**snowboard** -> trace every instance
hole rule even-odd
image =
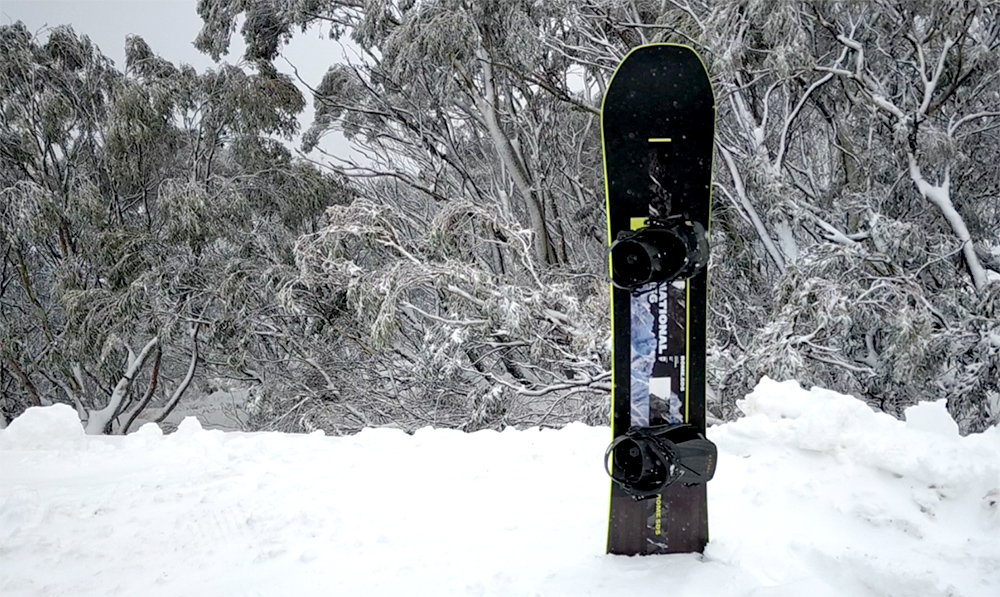
[[[671,44],[638,46],[628,53],[612,76],[603,101],[601,117],[609,249],[613,348],[612,365],[612,429],[614,439],[604,462],[613,475],[607,553],[632,555],[702,552],[708,540],[707,481],[715,471],[714,445],[704,439],[706,424],[706,388],[707,234],[710,214],[715,113],[715,101],[707,71],[699,56],[689,47]],[[660,476],[639,493],[625,479],[647,465]],[[697,465],[681,467],[687,445]]]

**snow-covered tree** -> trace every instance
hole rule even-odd
[[[75,405],[89,432],[124,432],[152,402],[162,407],[159,419],[165,418],[191,386],[198,368],[206,366],[230,378],[241,375],[228,358],[239,353],[239,333],[274,311],[254,312],[241,287],[260,284],[259,276],[283,265],[292,272],[291,246],[297,235],[315,229],[324,208],[342,196],[334,180],[299,161],[269,136],[293,134],[304,101],[289,80],[264,66],[254,75],[232,66],[200,74],[187,67],[178,68],[154,55],[142,39],[131,36],[126,43],[126,72],[118,72],[90,41],[67,27],[54,28],[42,42],[17,23],[2,27],[0,162],[3,285],[0,289],[3,416],[14,416],[28,405],[62,401]]]
[[[465,277],[478,289],[517,289],[525,298],[565,278],[603,271],[598,116],[602,90],[619,60],[637,43],[666,42],[690,44],[702,53],[714,77],[719,111],[713,238],[710,378],[719,400],[712,407],[723,417],[760,376],[792,377],[862,395],[874,406],[893,413],[917,399],[949,397],[952,412],[967,431],[997,420],[996,300],[998,180],[995,169],[983,168],[997,153],[997,13],[991,3],[870,3],[677,0],[407,1],[205,0],[198,9],[205,23],[197,45],[217,57],[226,51],[240,14],[250,59],[273,59],[296,31],[315,27],[353,43],[360,57],[351,64],[334,64],[313,92],[318,115],[306,138],[307,151],[329,130],[341,131],[369,156],[366,164],[335,162],[335,169],[353,179],[358,195],[356,210],[334,212],[331,226],[297,245],[302,283],[340,293],[357,329],[401,333],[385,343],[383,372],[398,366],[393,355],[407,335],[414,355],[433,354],[442,321],[479,322],[490,317],[445,291],[425,305],[406,294]],[[529,395],[535,385],[506,368],[483,381]],[[606,295],[589,284],[565,287],[567,304],[600,304]],[[473,397],[473,375],[444,391]],[[463,213],[463,234],[433,226]],[[528,360],[529,369],[551,373],[565,366]],[[598,313],[579,312],[588,329],[599,329]],[[530,253],[515,240],[522,231],[530,235]],[[407,387],[384,376],[381,387]]]
[[[764,301],[754,301],[765,309],[760,325],[733,324],[727,315],[738,313],[739,299],[725,302],[712,321],[729,346],[715,354],[720,386],[736,380],[736,395],[751,387],[762,374],[791,377],[865,396],[871,404],[894,414],[920,398],[948,397],[951,411],[966,430],[997,420],[995,323],[992,319],[997,293],[981,255],[989,255],[997,239],[998,179],[995,170],[981,167],[997,154],[998,89],[996,8],[980,4],[841,3],[779,4],[749,2],[705,10],[702,23],[723,27],[713,35],[713,70],[722,88],[718,193],[728,204],[721,213],[727,234],[716,242],[715,290],[732,285],[742,294],[778,286]],[[729,259],[746,265],[750,255],[759,265],[741,270],[724,266]],[[756,236],[755,251],[746,252],[737,236]]]

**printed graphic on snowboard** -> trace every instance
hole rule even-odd
[[[670,326],[679,327],[685,316],[684,282],[647,284],[631,296],[631,333],[630,428],[684,423],[685,361],[684,347],[677,333],[671,334]],[[676,340],[671,343],[672,335]]]

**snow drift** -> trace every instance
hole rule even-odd
[[[765,379],[740,405],[746,417],[708,431],[721,450],[718,472],[708,489],[712,539],[705,554],[630,558],[604,555],[609,488],[601,460],[610,430],[575,424],[562,429],[467,433],[428,428],[412,434],[373,428],[350,437],[207,432],[191,417],[169,436],[150,424],[127,437],[86,437],[74,411],[65,405],[31,409],[0,433],[0,595],[405,595],[810,596],[994,596],[1000,594],[1000,434],[997,429],[962,438],[941,403],[923,403],[906,411],[906,423],[875,412],[853,397]]]

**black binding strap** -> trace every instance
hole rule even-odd
[[[707,234],[703,226],[699,223],[680,216],[665,218],[648,218],[646,227],[630,231],[621,231],[608,249],[611,259],[612,283],[619,288],[634,291],[649,283],[688,279],[696,275],[707,265],[709,254]]]
[[[717,460],[717,447],[694,427],[690,425],[666,425],[654,427],[636,428],[616,438],[605,452],[605,470],[628,493],[638,498],[650,497],[662,493],[665,488],[680,480],[689,485],[707,482],[713,477]]]

